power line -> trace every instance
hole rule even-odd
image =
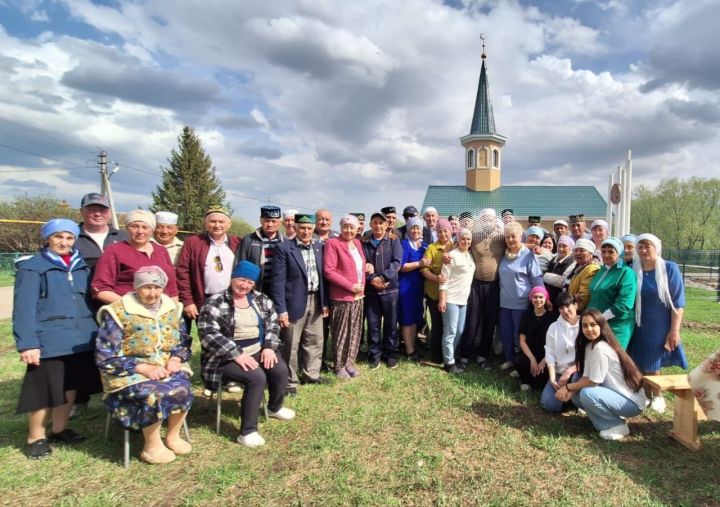
[[[122,167],[142,173],[147,174],[153,176],[160,177],[163,175],[155,173],[142,169],[131,166],[122,163],[116,162],[112,162],[117,166]]]
[[[40,154],[22,149],[12,146],[0,143],[0,147],[25,154],[43,159],[51,160],[57,162],[70,166],[83,167],[88,165],[77,162],[70,162],[63,160]]]
[[[37,172],[58,171],[65,170],[84,169],[95,168],[95,166],[78,166],[74,167],[51,168],[37,169],[20,169],[4,170],[0,170],[0,173],[14,173]]]

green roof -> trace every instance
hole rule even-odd
[[[490,192],[468,190],[465,186],[435,185],[428,187],[422,206],[423,211],[428,206],[436,207],[439,215],[444,217],[466,211],[474,212],[484,208],[493,208],[499,213],[504,209],[514,209],[514,215],[519,217],[536,215],[546,218],[566,218],[570,215],[583,214],[588,218],[606,217],[607,211],[607,203],[594,186],[503,186]]]
[[[496,134],[494,116],[491,102],[489,98],[489,84],[488,84],[484,52],[483,57],[473,117],[470,132],[471,135]]]

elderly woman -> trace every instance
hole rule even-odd
[[[636,235],[632,234],[627,234],[621,238],[623,245],[624,249],[623,258],[627,266],[633,267],[634,257],[636,246],[638,239]]]
[[[193,399],[190,378],[192,372],[187,364],[191,354],[189,347],[191,340],[185,329],[182,317],[182,306],[163,293],[168,281],[165,271],[157,266],[144,266],[137,269],[133,276],[134,292],[127,293],[119,300],[100,309],[97,318],[101,325],[96,344],[96,361],[101,373],[107,410],[126,428],[141,429],[144,437],[144,446],[140,459],[151,464],[163,464],[171,462],[179,455],[191,453],[191,445],[180,437],[180,431]],[[164,444],[161,438],[160,427],[164,419],[168,419],[168,429]]]
[[[439,219],[436,226],[437,241],[429,245],[423,257],[430,263],[420,270],[425,279],[424,286],[424,291],[431,318],[431,352],[433,360],[438,362],[442,361],[443,316],[438,308],[439,296],[439,285],[447,280],[441,274],[443,263],[443,255],[453,248],[451,223],[444,219]]]
[[[361,338],[363,319],[363,302],[365,286],[366,259],[361,241],[356,238],[359,221],[354,215],[346,215],[340,220],[341,232],[339,237],[329,239],[325,244],[323,274],[329,286],[329,295],[331,302],[331,333],[333,341],[334,370],[337,377],[346,380],[360,375],[355,366]]]
[[[144,266],[158,266],[163,270],[168,278],[164,293],[177,301],[178,295],[175,274],[175,270],[167,250],[163,247],[150,242],[156,225],[155,215],[145,210],[135,210],[125,214],[125,224],[129,239],[109,246],[100,257],[96,266],[92,282],[92,291],[95,298],[102,303],[108,304],[118,301],[126,294],[133,291],[134,274],[137,269]]]
[[[557,245],[557,252],[550,262],[547,271],[543,276],[544,282],[549,294],[549,299],[554,306],[555,300],[562,291],[568,281],[571,277],[576,264],[573,252],[575,243],[571,237],[567,236],[560,236]]]
[[[24,452],[29,459],[36,459],[49,455],[52,451],[50,443],[77,443],[85,438],[66,427],[78,387],[89,393],[100,392],[100,384],[92,353],[97,328],[88,301],[89,276],[90,270],[74,246],[80,231],[75,223],[67,219],[52,219],[41,227],[41,234],[45,244],[38,254],[19,262],[15,281],[13,311],[13,333],[21,361],[27,365],[17,407],[17,413],[29,413],[29,429]],[[50,417],[53,424],[47,436],[45,426]]]
[[[677,366],[687,370],[688,363],[680,336],[680,331],[685,303],[684,286],[681,271],[676,263],[661,258],[662,244],[659,238],[652,234],[641,234],[638,239],[633,268],[636,276],[638,289],[635,304],[635,313],[637,328],[628,348],[628,352],[643,374],[659,374],[662,367]],[[664,410],[664,398],[659,394],[653,398],[653,408],[661,412]]]
[[[423,279],[420,269],[430,265],[430,260],[423,257],[428,246],[422,240],[423,221],[418,217],[410,217],[407,222],[407,230],[406,237],[402,242],[403,254],[399,276],[399,321],[406,354],[409,360],[416,361],[418,357],[415,347],[417,326],[423,322],[424,315],[423,300]]]
[[[600,311],[608,322],[623,350],[627,348],[635,327],[635,314],[634,310],[637,287],[637,278],[632,269],[625,265],[620,256],[624,250],[622,244],[617,238],[611,237],[603,241],[601,247],[601,253],[603,265],[594,276],[589,285],[591,298],[587,308],[594,308]]]
[[[576,311],[581,312],[586,308],[590,298],[590,283],[595,274],[599,271],[600,266],[593,262],[595,246],[591,240],[584,238],[576,240],[573,254],[576,265],[571,274],[569,280],[568,292],[575,298],[578,307]]]
[[[291,420],[296,416],[293,410],[283,406],[288,378],[288,367],[277,352],[281,346],[278,318],[274,305],[269,296],[254,290],[261,271],[258,266],[244,259],[233,268],[230,289],[209,297],[201,310],[198,321],[198,330],[202,346],[202,376],[208,388],[217,392],[224,379],[238,382],[244,385],[243,397],[241,403],[241,429],[236,441],[248,447],[258,447],[265,444],[265,440],[257,431],[258,415],[266,383],[269,391],[268,416],[282,420]]]
[[[534,254],[539,267],[543,275],[548,269],[549,264],[552,259],[552,252],[542,247],[541,242],[546,233],[538,226],[533,226],[528,228],[525,235],[526,237],[525,246]]]
[[[609,225],[605,220],[599,219],[591,222],[591,232],[593,243],[595,244],[596,250],[595,254],[599,259],[600,255],[601,246],[603,241],[608,238],[609,234]]]
[[[445,368],[449,373],[463,373],[463,368],[456,365],[455,352],[463,332],[466,318],[467,303],[470,293],[475,270],[475,264],[469,250],[472,242],[472,233],[469,229],[461,228],[458,234],[458,246],[449,253],[450,262],[442,266],[441,272],[445,279],[439,286],[439,296],[438,309],[443,315],[442,351]]]
[[[523,230],[521,225],[517,222],[511,222],[505,225],[505,232],[506,250],[499,266],[500,295],[499,332],[505,358],[505,362],[501,365],[501,369],[506,370],[512,368],[515,351],[519,346],[519,333],[520,321],[528,305],[530,291],[533,287],[543,285],[543,276],[534,254],[521,241]]]

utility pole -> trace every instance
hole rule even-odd
[[[107,169],[107,152],[102,149],[98,155],[98,162],[100,170],[100,183],[101,193],[107,196],[110,203],[112,224],[115,229],[119,229],[119,225],[113,199],[109,175]]]

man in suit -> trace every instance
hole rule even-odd
[[[275,303],[284,346],[283,357],[289,368],[289,375],[287,393],[292,395],[297,393],[298,382],[309,383],[328,383],[320,374],[322,362],[323,338],[323,318],[329,315],[328,301],[322,274],[323,266],[323,243],[313,240],[315,222],[313,214],[295,214],[296,237],[277,245],[274,254],[271,288],[271,296]],[[298,357],[302,349],[302,358]]]

